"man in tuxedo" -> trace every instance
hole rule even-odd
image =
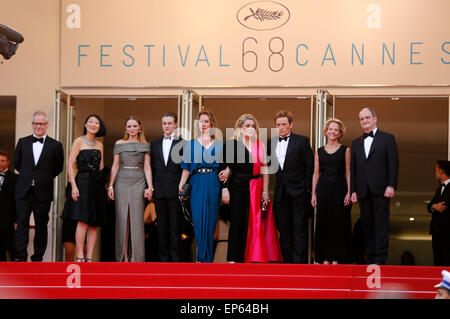
[[[270,167],[276,167],[276,178],[274,204],[274,213],[277,227],[280,234],[280,242],[284,263],[308,263],[308,212],[307,208],[308,202],[308,192],[311,192],[314,163],[313,154],[308,137],[296,134],[291,131],[293,127],[293,117],[290,111],[278,111],[275,116],[275,124],[278,132],[278,136],[272,139],[268,148],[270,153],[271,159],[278,165],[271,164]]]
[[[16,218],[16,207],[14,195],[14,192],[17,179],[17,174],[8,169],[10,162],[8,152],[0,150],[0,261],[6,261],[6,252],[8,252],[11,259],[13,259],[15,250],[14,237]]]
[[[397,144],[393,135],[377,129],[377,117],[373,109],[365,108],[359,114],[359,118],[364,134],[352,142],[351,155],[351,197],[353,204],[359,201],[361,221],[363,228],[365,253],[367,257],[367,264],[385,265],[388,255],[388,248],[390,205],[390,198],[394,197],[397,184],[399,162]]]
[[[450,182],[450,162],[446,160],[438,160],[435,169],[435,175],[440,184],[433,198],[427,206],[428,212],[432,213],[432,219],[430,225],[430,233],[432,236],[432,243],[434,260],[435,266],[450,266],[450,212],[448,208],[450,204],[450,188],[448,185]]]
[[[17,144],[15,152],[15,169],[20,173],[17,181],[15,190],[17,221],[18,222],[15,237],[16,250],[15,261],[27,261],[27,250],[29,235],[29,220],[32,211],[35,222],[34,253],[31,257],[31,261],[42,261],[47,244],[47,226],[49,219],[49,212],[51,203],[53,200],[53,192],[54,178],[61,173],[63,169],[64,159],[63,148],[61,143],[46,135],[48,124],[47,116],[44,112],[38,111],[33,114],[32,119],[32,128],[34,134],[20,139]]]
[[[171,151],[176,144],[185,142],[174,134],[177,127],[177,115],[171,112],[163,113],[161,121],[162,123],[163,136],[151,143],[151,161],[154,191],[153,197],[155,201],[155,206],[157,218],[158,228],[159,258],[161,262],[178,262],[178,254],[179,226],[182,222],[181,217],[181,206],[178,197],[179,192],[178,187],[182,171],[179,161],[174,161],[171,155]]]

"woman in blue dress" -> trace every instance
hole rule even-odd
[[[199,137],[188,142],[185,146],[183,153],[183,159],[181,163],[183,171],[179,186],[180,192],[190,176],[189,184],[191,185],[190,202],[194,227],[194,231],[197,244],[197,262],[212,262],[214,254],[214,234],[218,218],[218,213],[221,196],[221,180],[226,183],[226,173],[221,171],[225,168],[223,157],[223,143],[215,138],[214,132],[215,128],[215,118],[212,112],[204,110],[198,113],[199,128],[200,132]]]

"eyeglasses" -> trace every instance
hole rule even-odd
[[[48,122],[43,123],[37,122],[32,122],[32,125],[35,126],[44,126],[48,124]]]

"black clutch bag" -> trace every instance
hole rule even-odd
[[[261,218],[264,219],[266,217],[267,213],[267,203],[265,201],[261,200]]]
[[[190,196],[191,186],[191,185],[186,183],[182,187],[182,191],[183,192],[179,193],[179,197],[184,200],[188,198]]]

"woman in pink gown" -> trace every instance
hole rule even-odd
[[[235,124],[235,138],[227,143],[226,150],[227,154],[227,164],[231,171],[228,184],[228,189],[223,190],[226,198],[229,191],[230,214],[230,223],[227,258],[228,262],[281,262],[282,258],[278,234],[275,223],[268,191],[269,176],[265,171],[265,153],[264,144],[258,140],[259,125],[252,114],[243,114]],[[262,206],[267,206],[266,210],[262,211]]]

